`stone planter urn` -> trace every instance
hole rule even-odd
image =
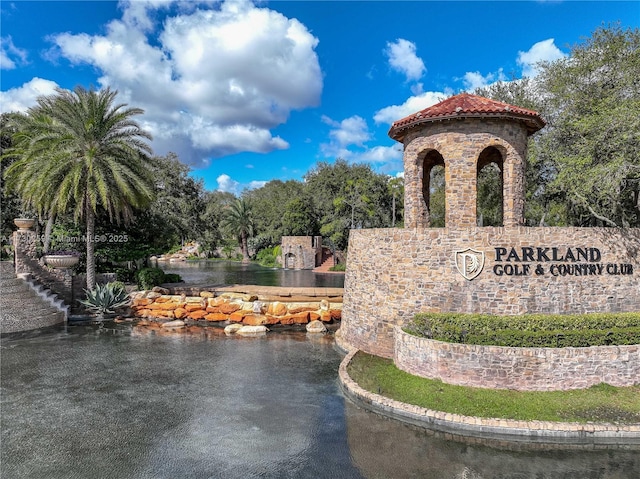
[[[35,219],[33,218],[15,218],[14,220],[14,224],[18,227],[20,231],[27,231],[32,229],[35,223]]]
[[[44,260],[46,264],[54,268],[61,269],[67,269],[72,267],[76,265],[79,261],[79,257],[72,255],[45,255]]]

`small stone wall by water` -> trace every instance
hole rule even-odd
[[[432,379],[439,379],[449,384],[475,387],[537,391],[578,389],[586,388],[603,382],[618,387],[631,386],[640,383],[640,345],[620,346],[549,348],[523,348],[450,343],[412,336],[397,326],[395,330],[395,347],[394,364],[400,369],[411,374]]]
[[[341,320],[342,300],[342,288],[289,288],[244,286],[246,287],[225,287],[196,292],[191,289],[188,294],[165,294],[163,290],[137,292],[133,294],[132,309],[135,317],[148,318],[176,319],[209,322],[223,322],[240,323],[251,326],[279,324],[283,325],[304,324],[317,320],[327,323]]]

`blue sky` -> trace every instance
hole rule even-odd
[[[118,101],[146,110],[137,120],[155,137],[151,145],[158,156],[173,152],[193,168],[193,175],[204,180],[207,189],[239,193],[245,188],[258,187],[273,179],[299,180],[319,161],[333,162],[337,158],[370,163],[375,171],[395,176],[402,172],[402,146],[386,136],[391,122],[429,106],[446,97],[500,80],[534,76],[536,61],[557,59],[603,24],[619,21],[624,28],[640,26],[640,1],[588,1],[470,1],[266,1],[232,0],[207,2],[158,0],[112,1],[1,1],[0,112],[23,110],[34,105],[36,96],[52,93],[55,87],[110,87],[119,91]]]

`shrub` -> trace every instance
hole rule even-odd
[[[342,272],[346,271],[346,264],[342,263],[339,263],[328,269],[331,271],[335,271]]]
[[[114,313],[116,309],[129,305],[130,299],[126,291],[121,283],[113,282],[114,283],[100,284],[96,285],[92,290],[85,290],[86,295],[86,299],[78,301],[82,304],[90,311],[100,314],[109,313]]]
[[[165,273],[163,283],[179,283],[183,281],[180,275],[176,273]]]
[[[165,274],[162,269],[153,267],[149,268],[144,268],[139,271],[136,275],[137,284],[139,289],[148,290],[165,282]]]
[[[640,344],[640,313],[606,313],[575,315],[546,315],[538,314],[515,316],[501,316],[455,313],[423,313],[415,316],[404,328],[407,333],[443,341],[473,344],[524,347],[583,347],[615,344],[617,345]]]

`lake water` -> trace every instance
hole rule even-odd
[[[295,287],[337,287],[342,288],[344,284],[344,274],[336,273],[315,273],[311,270],[287,270],[279,268],[266,268],[254,263],[243,264],[238,262],[203,260],[199,261],[188,261],[171,263],[167,262],[158,262],[158,266],[168,273],[175,273],[180,274],[185,282],[191,284],[205,284],[214,285],[231,284]]]
[[[0,471],[2,478],[85,479],[267,478],[494,479],[637,479],[640,475],[640,451],[615,448],[607,450],[539,450],[540,446],[478,443],[413,427],[361,409],[344,397],[337,381],[337,368],[343,356],[335,347],[332,335],[310,336],[302,332],[272,332],[259,338],[226,337],[220,328],[201,328],[190,334],[167,332],[164,336],[139,327],[107,324],[104,328],[91,325],[61,327],[1,338],[1,383],[0,396],[2,417]]]

